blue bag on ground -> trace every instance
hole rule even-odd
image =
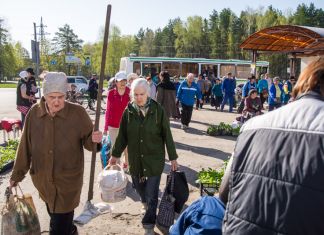
[[[102,147],[100,155],[101,157],[102,168],[105,168],[107,166],[109,158],[110,158],[111,144],[110,136],[108,134],[107,136],[103,136],[102,141]]]
[[[195,235],[199,234],[210,235],[222,235],[222,223],[224,215],[225,210],[225,206],[218,198],[211,196],[204,196],[191,204],[180,216],[177,220],[175,224],[170,228],[169,235]]]

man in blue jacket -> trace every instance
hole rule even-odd
[[[182,82],[179,87],[177,93],[177,98],[180,102],[182,107],[181,116],[182,129],[186,130],[188,127],[191,120],[192,113],[194,102],[195,104],[195,97],[200,100],[200,104],[201,103],[203,102],[201,98],[202,96],[200,90],[197,85],[194,81],[194,74],[190,73],[187,75],[187,79]]]
[[[245,98],[248,96],[250,90],[252,89],[256,89],[256,79],[254,75],[253,75],[249,78],[249,82],[248,80],[244,85],[242,89],[242,97]]]
[[[221,110],[222,112],[227,101],[229,102],[229,112],[232,112],[233,110],[234,97],[236,85],[236,80],[233,78],[232,73],[228,73],[227,77],[224,80],[222,84],[222,91],[224,95],[223,101],[221,106]]]

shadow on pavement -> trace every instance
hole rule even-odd
[[[208,156],[222,160],[227,160],[230,155],[231,157],[231,153],[224,152],[220,150],[218,150],[214,148],[200,147],[186,144],[178,142],[175,142],[177,150],[178,149],[179,149],[193,152],[201,155]],[[222,138],[231,140],[235,140],[236,138],[237,137],[223,136],[222,137]]]

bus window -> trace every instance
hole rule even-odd
[[[133,72],[137,74],[138,75],[142,74],[141,73],[141,69],[140,62],[137,61],[133,63]]]
[[[213,74],[216,78],[217,76],[217,67],[219,66],[212,64],[202,64],[201,67],[201,72],[202,74],[206,74],[206,76],[211,77],[213,77]]]
[[[237,65],[237,78],[244,79],[246,79],[250,77],[251,75],[251,66],[249,65]]]
[[[182,77],[186,77],[188,73],[192,73],[196,76],[194,77],[198,77],[198,64],[196,63],[182,63],[182,70],[181,75]]]
[[[146,77],[147,76],[152,76],[153,74],[153,77],[156,73],[160,73],[161,71],[161,63],[142,63],[142,75]]]
[[[235,65],[226,65],[222,64],[221,67],[220,72],[220,76],[222,77],[227,76],[228,73],[232,73],[232,75],[235,75]]]
[[[162,66],[163,70],[162,68],[163,71],[168,71],[168,72],[171,77],[178,76],[180,75],[180,63],[173,63],[167,62],[163,62]]]

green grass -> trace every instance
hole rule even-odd
[[[15,83],[0,83],[0,88],[16,88],[17,86],[17,84]]]

